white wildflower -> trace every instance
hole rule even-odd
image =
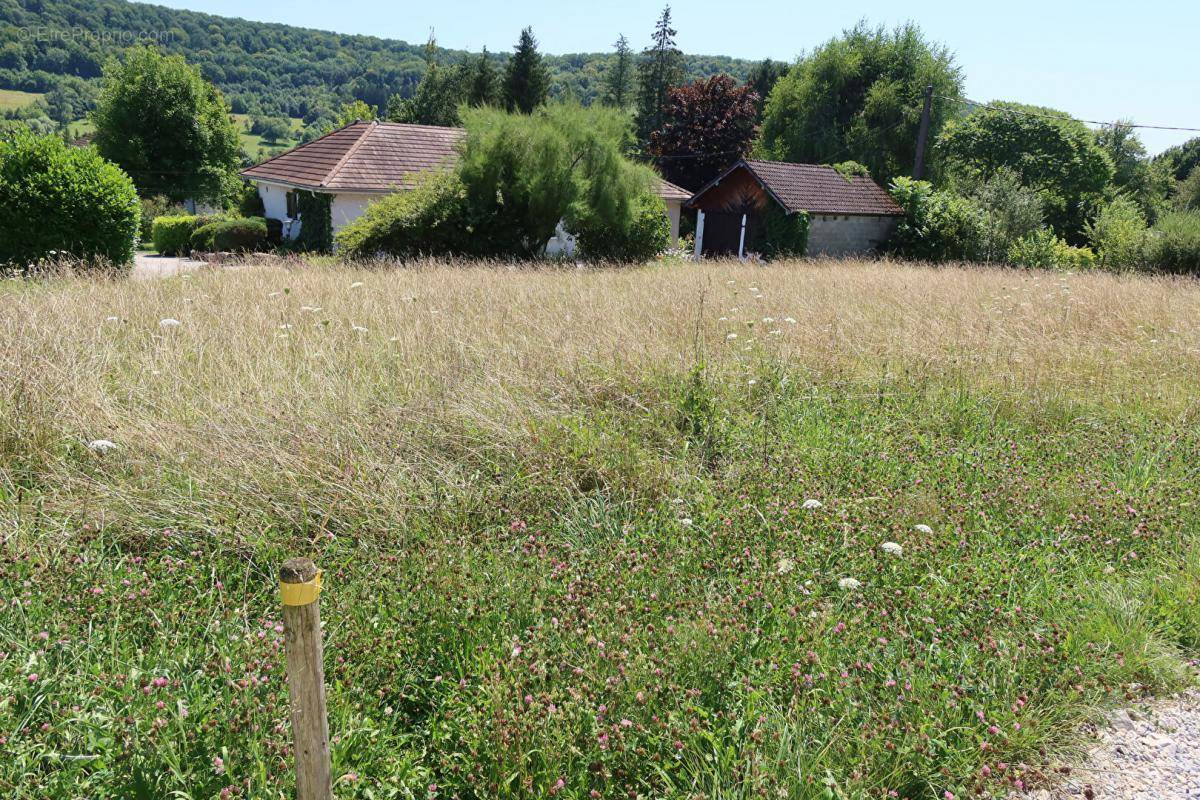
[[[105,321],[110,322],[117,322],[119,321],[119,317],[115,316],[109,316],[105,318]]]
[[[763,323],[768,324],[774,323],[775,319],[772,317],[767,316],[769,317],[763,317],[762,320]]]
[[[898,543],[889,541],[881,544],[881,549],[886,553],[893,556],[899,557],[903,555],[903,547]]]
[[[268,297],[274,298],[275,297],[281,296],[282,292],[278,291],[275,291],[268,294]]]
[[[104,454],[110,451],[118,448],[118,446],[112,441],[105,439],[91,440],[87,445],[88,449],[96,453]]]
[[[282,330],[288,330],[292,329],[292,325],[288,323],[284,323],[284,324],[279,325],[279,329]]]
[[[780,575],[784,575],[793,571],[795,564],[793,560],[785,557],[779,560],[776,567],[776,573]]]
[[[353,289],[359,288],[363,286],[363,282],[359,281],[354,281],[356,282],[351,283],[350,288]]]
[[[684,527],[691,527],[693,524],[693,519],[686,517],[684,517],[679,519],[680,524]]]
[[[300,311],[308,313],[317,313],[323,310],[321,307],[317,306],[302,305],[300,308]]]
[[[753,386],[757,384],[757,380],[755,379],[751,379],[747,382],[749,386]]]
[[[738,337],[736,333],[730,333],[726,335],[726,339],[731,341],[737,339]]]
[[[368,328],[357,325],[352,325],[351,328],[354,331],[360,333],[364,333],[368,332]]]
[[[839,579],[838,584],[839,588],[844,590],[851,591],[861,588],[861,584],[860,581],[850,577]]]
[[[819,509],[823,507],[823,503],[818,500],[814,499],[806,499],[802,505],[803,508],[809,510],[814,510]]]
[[[918,532],[928,535],[933,533],[933,529],[929,526],[925,524],[918,524],[913,527]]]
[[[797,324],[797,320],[791,317],[787,317],[784,321],[789,324]]]
[[[172,318],[164,318],[159,323],[160,327],[166,329],[180,326],[182,324],[179,320]]]

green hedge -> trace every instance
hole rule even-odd
[[[804,211],[788,214],[776,204],[771,201],[759,216],[760,224],[755,232],[751,248],[769,260],[802,257],[806,254],[810,228],[808,214]]]
[[[426,255],[460,255],[468,252],[469,232],[466,227],[464,190],[461,182],[454,173],[435,173],[422,178],[411,191],[394,193],[371,203],[363,214],[340,231],[337,237],[338,250],[348,259],[366,259],[382,254],[402,258],[414,258]],[[302,220],[301,235],[305,232],[307,222]]]
[[[171,256],[186,254],[190,249],[191,235],[197,226],[196,221],[200,218],[193,215],[182,215],[180,216],[165,216],[154,219],[151,229],[151,237],[156,251],[162,255]]]
[[[199,227],[191,234],[191,246],[193,251],[210,252],[240,252],[260,249],[266,241],[268,232],[265,219],[256,217],[250,218],[236,218],[219,220]]]
[[[37,136],[25,130],[10,130],[0,135],[0,264],[27,270],[48,259],[68,258],[96,265],[102,262],[123,267],[132,262],[140,230],[140,205],[133,183],[125,173],[89,148],[72,148],[55,136]]]

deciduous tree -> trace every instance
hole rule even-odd
[[[228,106],[221,94],[180,56],[167,56],[149,47],[135,47],[128,50],[122,60],[114,60],[105,70],[104,84],[92,118],[96,127],[95,144],[101,155],[122,167],[142,193],[166,195],[175,201],[190,198],[219,202],[237,188],[240,145]]]
[[[739,86],[731,76],[719,75],[673,88],[669,91],[661,127],[651,134],[647,152],[658,162],[659,171],[669,180],[694,192],[714,177],[723,169],[747,153],[756,135],[755,117],[758,95],[748,86]]]
[[[927,41],[917,26],[911,24],[896,29],[872,28],[863,23],[821,46],[789,70],[776,84],[766,104],[762,126],[763,154],[786,161],[809,163],[831,163],[851,159],[867,166],[875,180],[886,183],[896,176],[910,174],[915,160],[915,146],[926,86],[935,87],[930,130],[935,137],[945,121],[958,110],[962,77],[952,54],[945,47]]]

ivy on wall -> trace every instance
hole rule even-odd
[[[297,241],[302,249],[317,252],[331,252],[333,247],[333,237],[331,208],[333,196],[325,193],[318,193],[302,190],[296,190],[296,209],[301,222],[300,231]]]
[[[809,218],[807,213],[803,211],[788,214],[775,203],[768,203],[758,214],[754,249],[768,260],[793,257],[802,257],[806,253],[809,234]]]

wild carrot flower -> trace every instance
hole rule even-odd
[[[887,554],[899,557],[903,555],[903,548],[899,543],[889,541],[881,544],[881,549]]]
[[[795,564],[793,560],[785,557],[779,560],[776,567],[776,573],[782,575],[790,573],[794,568]]]
[[[104,454],[119,447],[112,441],[105,439],[91,440],[87,445],[88,449],[94,452]]]
[[[928,535],[933,533],[933,529],[929,526],[924,524],[918,524],[913,527],[918,532]]]
[[[823,503],[818,500],[809,498],[803,502],[802,507],[808,510],[814,510],[819,509],[823,507]]]
[[[164,318],[159,323],[160,327],[165,329],[177,327],[182,324],[179,320],[172,318]]]
[[[839,580],[838,583],[839,588],[849,591],[853,591],[861,588],[861,582],[851,577],[846,577]]]

